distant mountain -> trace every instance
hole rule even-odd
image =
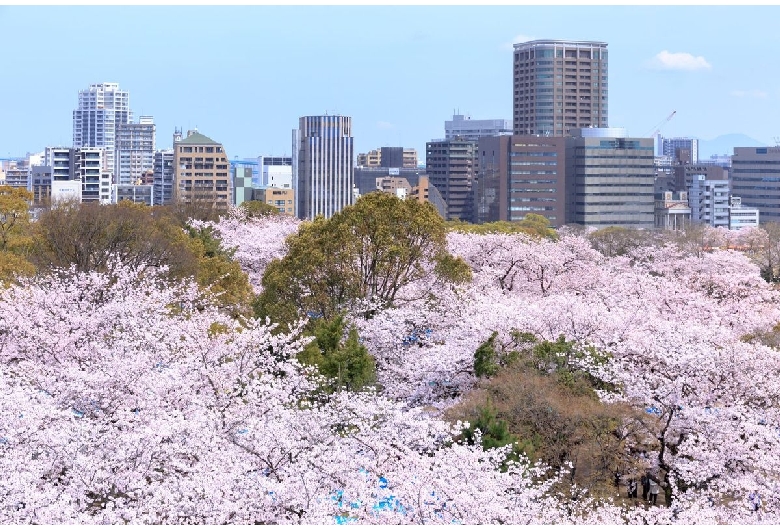
[[[762,147],[768,145],[743,134],[729,134],[722,135],[711,140],[699,140],[699,152],[698,154],[699,160],[707,160],[713,155],[733,155],[733,147]]]

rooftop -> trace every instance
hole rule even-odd
[[[188,136],[179,141],[176,142],[177,145],[185,145],[189,144],[191,145],[220,144],[204,135],[197,132],[193,132]]]
[[[573,47],[607,47],[609,43],[598,41],[580,41],[558,40],[551,40],[544,39],[540,40],[536,40],[520,43],[513,44],[515,50],[521,49],[525,49],[537,46],[554,45],[563,45]]]

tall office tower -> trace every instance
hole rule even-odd
[[[731,171],[732,193],[741,198],[742,205],[759,209],[761,222],[780,221],[780,147],[734,147],[734,154],[731,159]]]
[[[138,123],[125,123],[117,125],[116,149],[114,174],[117,183],[123,185],[137,184],[142,178],[146,171],[153,170],[155,149],[155,126],[153,116],[141,116]]]
[[[113,172],[115,168],[115,155],[116,141],[119,125],[132,123],[132,114],[129,107],[129,92],[120,90],[118,83],[100,83],[90,85],[88,89],[79,92],[79,99],[78,108],[73,111],[73,147],[99,147],[104,149],[103,169]]]
[[[448,220],[459,220],[473,222],[473,203],[472,186],[474,182],[477,164],[477,142],[458,138],[446,140],[436,140],[426,143],[426,172],[432,185],[436,187],[441,194],[447,206]]]
[[[186,137],[174,142],[174,201],[193,204],[198,203],[224,211],[228,209],[232,201],[228,160],[223,145],[194,130],[189,130]]]
[[[499,119],[492,119],[472,120],[470,116],[466,115],[453,115],[452,120],[445,120],[445,139],[450,139],[458,137],[468,140],[476,141],[484,137],[507,135],[512,135],[512,128],[509,120]]]
[[[513,75],[514,79],[513,110],[513,127],[515,136],[526,134],[552,136],[566,136],[573,128],[608,127],[608,66],[607,43],[587,41],[535,40],[514,45]]]
[[[659,156],[671,157],[674,161],[677,154],[677,149],[682,149],[690,151],[690,159],[689,163],[695,164],[698,163],[698,151],[699,141],[698,139],[683,137],[668,138],[660,137],[659,150]]]
[[[174,152],[171,148],[166,150],[159,150],[154,153],[153,172],[153,205],[166,205],[172,203],[174,195]]]
[[[566,139],[562,137],[516,136],[489,136],[479,140],[478,149],[479,164],[474,194],[475,202],[474,222],[479,223],[499,221],[522,221],[528,213],[545,216],[555,228],[565,225],[566,198],[565,194],[566,164]]]
[[[652,138],[632,138],[627,136],[625,129],[613,128],[572,129],[571,136],[566,138],[566,209],[567,223],[598,227],[619,226],[627,228],[654,228],[655,217],[654,188],[654,142]]]
[[[297,151],[297,158],[292,161],[298,172],[293,175],[296,182],[297,216],[302,219],[312,219],[319,215],[329,218],[353,202],[354,175],[353,170],[353,141],[350,117],[337,115],[333,116],[307,116],[299,118],[299,130],[293,140],[293,149]]]

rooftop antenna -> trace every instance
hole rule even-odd
[[[773,139],[774,142],[776,147],[780,147],[780,137],[776,136],[774,136]]]

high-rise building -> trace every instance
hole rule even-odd
[[[173,201],[174,193],[174,152],[171,148],[166,150],[159,150],[154,153],[153,170],[153,205],[165,205],[169,204]]]
[[[199,203],[224,211],[228,209],[232,200],[228,158],[222,145],[195,130],[189,130],[186,137],[174,142],[174,201],[186,203]]]
[[[514,82],[513,107],[513,130],[515,135],[536,134],[548,136],[565,136],[574,128],[598,127],[603,128],[608,126],[608,64],[607,43],[591,41],[535,40],[529,42],[514,44],[513,76]]]
[[[155,126],[153,117],[147,116],[141,116],[138,123],[124,123],[117,126],[116,148],[114,173],[116,182],[123,185],[136,184],[142,179],[145,172],[154,168],[155,141]]]
[[[296,215],[302,219],[312,219],[319,215],[329,218],[353,202],[354,171],[353,162],[353,141],[350,117],[337,115],[307,116],[299,118],[299,129],[294,133],[293,150],[298,155],[294,159],[294,177],[297,206]]]
[[[459,138],[430,141],[426,145],[426,170],[430,183],[437,188],[447,206],[448,219],[471,222],[473,218],[473,200],[472,187],[474,182],[477,164],[477,142]]]
[[[457,137],[467,140],[477,141],[481,138],[486,137],[512,134],[512,128],[510,120],[498,119],[490,119],[472,120],[470,116],[455,114],[451,120],[445,120],[445,139],[451,139]]]
[[[567,223],[598,227],[619,226],[627,228],[654,228],[655,219],[654,178],[654,140],[650,138],[636,138],[628,137],[625,129],[613,128],[572,129],[570,137],[566,138],[566,181]]]
[[[673,160],[678,159],[677,149],[688,150],[690,160],[686,163],[698,164],[698,154],[699,140],[694,138],[680,137],[669,138],[659,137],[659,156],[671,157]]]
[[[734,154],[731,159],[731,171],[732,193],[741,198],[742,205],[759,209],[761,222],[780,221],[780,147],[734,147]]]
[[[98,147],[104,149],[103,169],[113,172],[115,168],[115,157],[116,141],[120,125],[132,123],[132,114],[129,107],[129,93],[119,89],[118,83],[100,83],[90,85],[88,89],[79,92],[79,99],[78,108],[73,111],[73,147]]]
[[[566,139],[562,137],[549,137],[522,135],[488,137],[480,139],[478,146],[479,159],[478,174],[475,185],[475,210],[474,221],[478,223],[501,221],[522,221],[529,213],[545,216],[553,227],[559,227],[566,223]]]

